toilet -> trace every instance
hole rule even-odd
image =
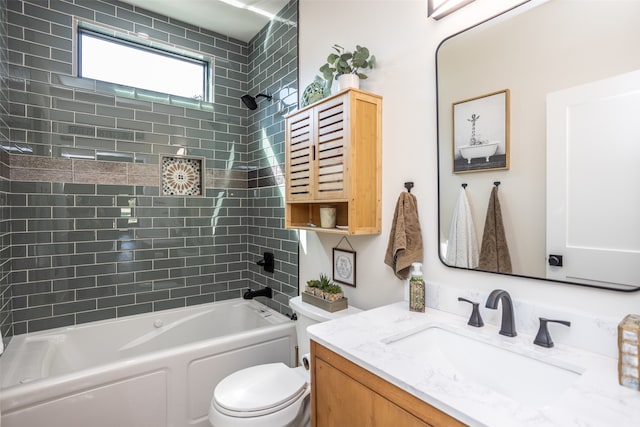
[[[354,307],[332,313],[306,303],[298,296],[290,300],[290,306],[297,316],[296,329],[299,352],[299,367],[291,368],[283,363],[273,363],[254,366],[237,371],[221,380],[215,388],[209,410],[209,423],[214,427],[305,427],[310,425],[310,373],[304,366],[303,358],[310,352],[310,340],[306,330],[308,326],[356,313],[362,311]]]

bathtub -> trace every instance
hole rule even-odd
[[[214,387],[222,378],[239,369],[261,363],[282,362],[290,366],[294,363],[295,325],[290,319],[255,301],[231,300],[214,303],[139,315],[76,326],[14,336],[0,360],[0,408],[2,427],[162,427],[208,426],[207,414]]]
[[[494,141],[476,145],[468,145],[459,147],[460,155],[470,163],[473,158],[485,158],[485,161],[488,162],[490,157],[494,155],[498,149],[499,141]]]

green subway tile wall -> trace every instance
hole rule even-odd
[[[269,286],[279,291],[274,296],[274,300],[266,303],[276,308],[280,305],[287,305],[290,297],[297,296],[298,258],[298,231],[284,229],[284,196],[285,124],[282,117],[297,108],[298,90],[297,83],[297,1],[292,1],[280,13],[280,19],[262,29],[249,43],[248,68],[248,83],[250,94],[265,93],[275,96],[272,102],[262,97],[257,99],[258,107],[248,118],[248,143],[247,147],[248,177],[248,254],[261,254],[267,251],[274,252],[277,267],[273,275],[260,274],[260,268],[254,262],[250,263],[248,279],[255,285]],[[269,177],[269,181],[257,182],[264,177]]]
[[[8,122],[9,106],[8,84],[9,80],[7,39],[8,35],[7,10],[7,0],[0,0],[0,340],[10,335],[12,323],[10,274],[11,270],[11,251],[10,202],[11,198],[10,189],[10,181],[9,156],[8,152],[10,133]]]
[[[262,301],[282,312],[289,312],[288,299],[297,294],[297,234],[283,228],[284,115],[297,106],[297,0],[293,0],[249,44],[114,0],[77,1],[0,0],[2,11],[2,93],[0,209],[0,327],[4,336],[152,311],[239,297],[244,289],[268,285],[276,290],[274,300]],[[73,16],[130,31],[146,31],[151,37],[212,56],[214,63],[214,103],[208,103],[128,88],[73,76],[72,63]],[[202,159],[204,196],[161,196],[161,156],[183,155]],[[249,111],[240,103],[241,94],[272,93],[279,101],[268,102],[261,97],[259,110]],[[265,273],[255,264],[266,250],[276,253],[276,273]]]

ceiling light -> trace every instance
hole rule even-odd
[[[251,11],[255,13],[266,17],[269,19],[272,19],[276,16],[273,14],[253,6],[247,6],[247,10]]]
[[[450,14],[472,2],[473,0],[428,0],[428,17],[438,20]]]
[[[245,4],[239,1],[235,0],[219,0],[224,3],[240,9],[245,9],[257,14],[264,16],[272,20],[275,15],[259,8]]]

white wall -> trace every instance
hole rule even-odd
[[[426,15],[426,0],[300,0],[299,30],[300,74],[301,89],[311,82],[328,55],[334,42],[351,49],[358,43],[368,47],[378,60],[378,67],[370,72],[368,80],[361,82],[361,88],[383,95],[383,214],[381,235],[349,237],[357,253],[357,288],[345,289],[351,304],[366,309],[402,300],[404,296],[404,282],[396,278],[383,261],[396,200],[403,187],[403,181],[415,181],[413,192],[418,197],[425,252],[425,276],[428,281],[461,290],[459,294],[471,292],[485,294],[496,287],[508,290],[514,299],[555,306],[571,311],[584,311],[597,316],[611,316],[620,318],[629,313],[640,312],[640,293],[628,294],[449,268],[444,266],[438,259],[437,198],[436,108],[435,53],[438,45],[446,37],[518,4],[520,0],[477,0],[458,12],[439,21],[428,19]],[[310,232],[301,234],[300,265],[300,280],[301,284],[323,272],[331,274],[331,249],[339,242],[339,237]]]

